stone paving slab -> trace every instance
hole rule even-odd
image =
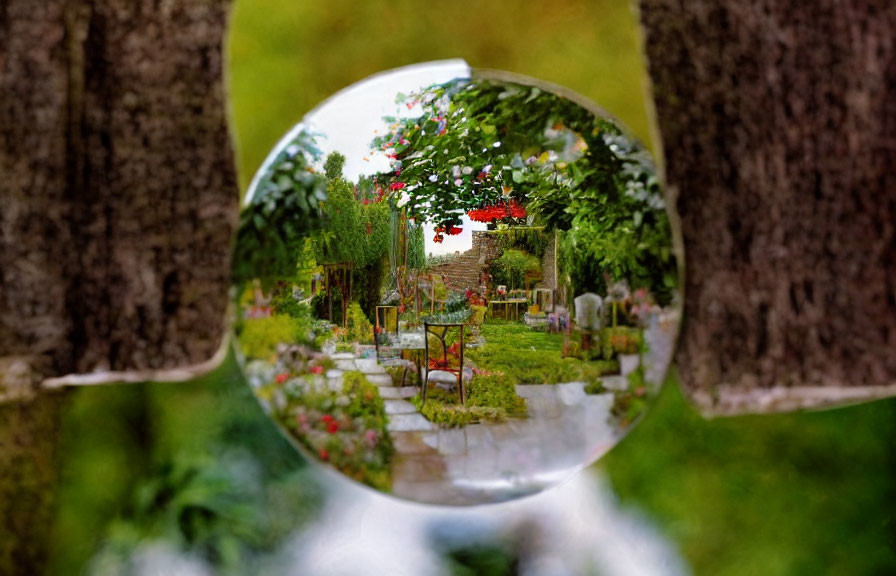
[[[337,369],[345,371],[353,371],[357,369],[354,360],[350,359],[342,359],[335,362]]]
[[[411,398],[417,394],[417,388],[413,386],[397,387],[384,387],[379,388],[380,396],[384,399],[392,399]]]
[[[374,358],[366,358],[364,359],[356,359],[354,362],[357,369],[366,374],[380,374],[385,373],[385,369],[376,362],[378,361]]]
[[[628,386],[628,380],[626,377],[619,375],[613,375],[609,376],[605,376],[601,377],[604,387],[609,390],[626,390]]]
[[[326,378],[328,379],[332,379],[341,378],[343,374],[342,370],[335,369],[331,369],[326,372]]]
[[[335,361],[346,360],[354,360],[354,354],[346,352],[343,353],[335,353],[329,356]]]
[[[434,435],[432,433],[409,431],[407,432],[394,432],[390,434],[395,449],[398,454],[407,455],[421,454],[431,452],[433,448],[428,445],[426,439]]]
[[[466,431],[462,428],[455,428],[453,429],[445,429],[439,431],[439,436],[438,449],[441,454],[450,455],[465,454],[467,450]]]
[[[384,401],[385,411],[387,415],[406,414],[415,414],[417,411],[414,405],[406,400],[400,399],[389,399]]]
[[[573,382],[569,383],[564,383],[555,385],[557,397],[562,404],[569,406],[579,404],[585,399],[586,395],[584,390],[585,384],[584,382]]]
[[[432,430],[436,427],[424,417],[416,412],[412,414],[397,414],[390,416],[387,428],[390,432],[397,431],[427,431]]]
[[[370,383],[375,385],[379,387],[389,387],[393,386],[393,381],[392,377],[388,374],[384,373],[366,373],[365,375],[367,379]]]

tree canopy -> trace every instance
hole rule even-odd
[[[434,223],[438,241],[441,235],[456,233],[464,213],[479,221],[515,223],[531,222],[566,232],[564,248],[579,252],[567,260],[587,265],[590,275],[605,273],[667,294],[676,283],[677,273],[671,246],[671,233],[660,188],[649,154],[619,128],[613,120],[595,114],[571,100],[537,87],[485,79],[457,80],[398,97],[398,103],[422,114],[408,118],[385,117],[391,130],[371,142],[392,160],[392,171],[381,175],[381,183],[412,218]]]

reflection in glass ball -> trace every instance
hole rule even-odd
[[[277,145],[252,182],[242,216],[233,267],[238,296],[237,349],[250,385],[264,407],[305,454],[370,487],[418,502],[461,505],[501,501],[533,493],[558,483],[607,452],[642,414],[661,384],[677,332],[677,268],[664,201],[648,154],[612,119],[578,97],[528,79],[471,70],[462,62],[441,62],[406,68],[379,75],[341,92],[313,111]]]

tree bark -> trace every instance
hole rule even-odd
[[[791,2],[787,0],[695,0],[641,0],[641,14],[664,159],[665,182],[680,214],[686,264],[684,327],[676,360],[686,389],[704,409],[716,412],[781,409],[893,393],[896,382],[896,38],[896,4],[888,0],[857,2]]]
[[[231,237],[235,226],[238,198],[232,153],[226,125],[222,57],[229,1],[9,0],[0,3],[0,353],[0,459],[0,573],[39,573],[46,552],[42,546],[54,480],[52,470],[58,398],[36,390],[43,379],[64,374],[172,368],[208,360],[220,346],[225,328]]]

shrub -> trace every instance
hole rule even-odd
[[[466,406],[471,407],[485,407],[498,409],[504,412],[509,416],[526,416],[527,412],[525,399],[518,396],[512,380],[503,374],[478,374],[471,379],[467,386]]]
[[[491,421],[502,421],[510,417],[526,417],[527,411],[525,399],[517,396],[513,382],[507,377],[501,374],[477,374],[467,384],[465,405],[460,404],[456,393],[435,388],[428,392],[427,402],[423,406],[419,396],[412,400],[422,415],[432,422],[448,427],[457,427],[486,420]]]
[[[603,393],[607,391],[601,379],[597,379],[589,383],[585,386],[584,390],[586,394],[599,394]]]
[[[246,318],[241,322],[238,337],[239,347],[246,359],[258,359],[272,361],[276,361],[277,345],[284,343],[290,344],[305,341],[310,323],[307,328],[301,320],[287,316],[271,316],[258,318]]]
[[[347,311],[348,318],[346,339],[351,342],[357,342],[363,344],[373,344],[373,326],[363,312],[358,302],[352,302]]]

